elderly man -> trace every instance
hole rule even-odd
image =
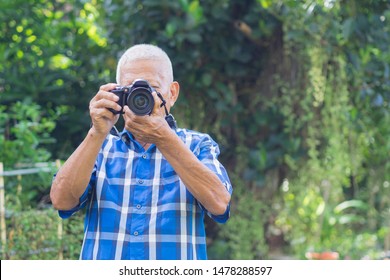
[[[92,125],[83,141],[58,172],[53,181],[50,195],[53,204],[62,218],[67,218],[80,209],[86,206],[85,231],[80,259],[207,259],[205,229],[203,220],[205,212],[216,221],[222,223],[226,222],[229,217],[229,206],[232,187],[225,169],[217,159],[219,152],[218,146],[209,135],[185,129],[178,129],[166,117],[179,96],[179,83],[173,80],[172,62],[163,50],[153,45],[141,44],[129,48],[119,60],[117,68],[117,84],[112,83],[103,85],[91,101],[89,107]],[[150,113],[142,115],[134,113],[123,101],[118,91],[119,86],[130,86],[140,78],[149,83],[154,106]],[[120,116],[119,111],[123,111],[125,127],[122,133],[115,135],[109,134]]]

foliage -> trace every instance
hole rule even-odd
[[[238,184],[236,203],[241,203],[241,187],[259,196],[266,208],[278,208],[283,210],[276,222],[283,229],[287,239],[293,243],[292,250],[300,256],[301,250],[290,238],[293,234],[305,239],[309,231],[294,227],[306,220],[308,228],[315,227],[320,232],[320,221],[311,217],[322,198],[321,184],[329,184],[332,189],[326,202],[334,206],[347,199],[368,199],[364,192],[373,188],[366,183],[369,178],[370,157],[366,151],[370,150],[370,138],[376,129],[361,130],[362,124],[370,124],[373,116],[379,124],[387,119],[388,79],[380,76],[384,67],[388,67],[388,33],[379,13],[388,6],[384,1],[376,4],[354,3],[353,7],[335,2],[308,1],[299,3],[294,1],[261,2],[249,1],[181,1],[167,4],[159,1],[128,2],[126,8],[130,13],[120,18],[123,1],[106,1],[104,5],[107,17],[114,20],[105,22],[108,37],[117,48],[112,50],[116,53],[135,43],[144,42],[158,43],[173,57],[174,69],[181,69],[175,75],[182,85],[182,93],[178,106],[183,109],[175,112],[181,125],[208,131],[214,135],[223,148],[222,159],[234,173],[244,179],[245,185]],[[371,73],[375,68],[376,78],[383,80],[382,87],[375,87],[380,97],[362,99],[359,86],[372,84],[365,81],[365,71]],[[388,141],[377,133],[378,138],[387,141],[383,146],[374,148],[383,155],[375,154],[386,167],[373,166],[372,172],[381,172],[379,185],[388,180],[384,175],[388,169]],[[280,202],[277,194],[283,178],[290,178],[296,194],[291,205]],[[302,218],[291,214],[311,192],[313,199],[313,210],[308,206]],[[377,217],[376,213],[389,207],[386,203],[378,209],[376,204],[371,204],[370,214]],[[226,238],[228,243],[244,242],[244,233],[235,239],[221,234],[220,238]],[[373,113],[374,103],[381,108],[378,120]],[[359,69],[351,68],[351,62],[365,61]],[[336,232],[338,237],[350,225],[342,225]],[[293,226],[283,226],[284,215],[288,215],[288,220]],[[379,132],[388,135],[388,128],[381,127]],[[381,36],[376,41],[370,35]],[[375,226],[369,231],[375,235]]]
[[[57,236],[57,230],[58,218],[56,221],[54,211],[38,211],[34,209],[33,211],[24,211],[11,219],[9,226],[12,230],[8,233],[7,248],[6,254],[8,259],[56,259],[58,254],[55,248],[59,248],[60,245]]]
[[[305,42],[297,37],[288,38],[289,45],[294,48],[299,44],[300,50],[296,55],[307,63],[296,70],[307,76],[304,87],[298,88],[303,95],[298,99],[305,110],[292,112],[293,118],[301,122],[300,131],[293,127],[290,131],[306,136],[303,143],[307,148],[307,156],[301,158],[305,161],[297,162],[287,157],[290,170],[298,172],[297,176],[290,172],[291,182],[285,181],[284,207],[276,223],[284,230],[294,252],[302,257],[307,250],[339,250],[343,257],[360,258],[381,243],[377,238],[379,212],[386,210],[389,206],[388,199],[382,199],[378,205],[375,197],[380,194],[385,197],[389,189],[378,187],[388,182],[389,164],[387,153],[388,141],[383,139],[382,133],[387,134],[389,129],[382,127],[378,129],[365,126],[375,119],[378,125],[388,118],[388,102],[375,102],[379,96],[388,95],[386,77],[375,77],[383,80],[383,88],[376,87],[377,97],[367,98],[365,91],[373,84],[367,85],[366,79],[371,71],[380,72],[384,65],[390,65],[386,49],[379,40],[366,43],[363,33],[378,36],[377,29],[386,30],[385,25],[379,20],[380,16],[374,13],[383,11],[373,5],[369,14],[350,15],[349,9],[337,3],[330,9],[314,3],[303,10],[296,9],[294,19],[299,18],[298,26],[286,24],[286,35],[302,30],[311,35],[311,40]],[[350,216],[337,216],[333,210],[341,202],[356,198],[368,205],[366,212],[357,212]],[[360,69],[352,68],[354,62],[360,63],[364,60],[360,49],[375,50],[376,55],[381,57],[381,62],[376,61],[376,57],[367,60],[369,67],[359,65]],[[375,139],[381,142],[381,147],[377,146],[374,153],[379,152],[373,160],[369,154]],[[361,32],[363,39],[356,43],[354,36]],[[358,12],[360,4],[354,3],[354,12]],[[373,30],[366,30],[369,22],[373,24]],[[381,38],[388,41],[388,33]],[[376,161],[381,162],[380,166],[372,163]],[[351,45],[359,45],[359,51]],[[306,232],[314,232],[313,236],[309,236]],[[366,22],[359,26],[360,19]],[[294,101],[287,106],[296,106]],[[290,17],[284,17],[283,21],[288,21]],[[336,30],[344,30],[341,35]],[[367,214],[372,222],[367,222]],[[356,246],[361,242],[366,246]],[[372,177],[373,173],[382,175]]]
[[[54,113],[49,116],[43,116],[41,107],[36,104],[28,102],[23,103],[17,102],[9,105],[8,112],[5,110],[5,106],[0,106],[0,148],[0,162],[4,162],[6,168],[13,167],[17,163],[30,163],[42,161],[47,161],[50,157],[50,152],[41,145],[53,141],[51,133],[55,127],[55,122],[58,117],[58,113]]]
[[[252,192],[244,192],[244,182],[238,178],[233,177],[232,182],[238,190],[235,194],[238,198],[232,205],[231,210],[231,216],[229,222],[222,227],[218,235],[219,237],[211,244],[209,252],[209,259],[242,259],[240,260],[262,259],[266,258],[268,251],[268,247],[265,241],[264,225],[268,216],[266,212],[267,208],[263,204],[259,203],[259,198],[255,197]],[[241,191],[243,193],[236,193]]]
[[[54,113],[51,115],[43,116],[40,105],[28,102],[23,103],[17,102],[8,106],[8,113],[5,109],[5,105],[0,107],[0,162],[3,162],[5,170],[20,168],[20,166],[30,166],[36,163],[47,161],[51,158],[51,154],[44,145],[53,141],[51,133],[55,127],[55,122],[60,112]],[[22,204],[33,205],[37,206],[48,192],[47,186],[51,181],[52,175],[42,173],[35,175],[30,175],[20,178],[14,177],[10,177],[5,180],[7,195],[13,196],[22,193],[22,185],[25,186],[23,190],[24,195],[21,198]]]
[[[10,230],[7,234],[7,245],[5,253],[8,259],[36,259],[40,260],[49,259],[78,259],[83,236],[83,229],[82,216],[78,216],[71,220],[63,220],[59,218],[57,211],[50,208],[46,209],[17,209],[11,205],[7,204],[8,213],[7,226]]]
[[[89,125],[88,102],[97,89],[102,80],[107,76],[105,71],[107,62],[102,63],[103,48],[106,44],[106,40],[101,37],[101,32],[96,24],[97,11],[93,4],[75,0],[65,1],[6,0],[1,2],[0,13],[0,31],[2,35],[0,39],[0,93],[1,103],[7,107],[19,100],[29,103],[36,103],[41,106],[44,116],[57,112],[63,112],[66,108],[66,114],[62,114],[52,135],[56,140],[61,138],[61,143],[52,143],[51,149],[54,157],[66,157],[83,136],[79,133]]]
[[[72,145],[81,139],[80,131],[90,123],[86,110],[90,94],[70,94],[96,90],[95,80],[105,75],[104,71],[99,72],[100,60],[96,59],[106,41],[100,37],[94,20],[87,16],[86,10],[90,13],[96,12],[91,4],[85,5],[78,1],[6,1],[0,3],[0,55],[0,98],[1,102],[0,119],[0,161],[4,162],[6,169],[14,169],[16,164],[41,162],[67,156]],[[47,197],[49,190],[52,174],[24,175],[20,181],[13,177],[6,178],[6,187],[7,213],[11,213],[7,220],[7,228],[9,229],[7,255],[13,259],[56,259],[62,249],[64,258],[77,259],[81,245],[82,223],[80,218],[64,222],[64,233],[62,241],[58,239],[57,230],[59,219],[54,210],[42,209],[37,211],[32,208],[47,206],[48,201]]]
[[[390,4],[385,0],[342,1],[236,0],[125,1],[121,0],[61,1],[4,0],[0,5],[0,104],[1,141],[8,141],[9,148],[0,151],[1,155],[10,166],[17,161],[32,161],[52,157],[66,158],[79,143],[89,126],[88,102],[101,84],[115,81],[115,62],[125,49],[136,43],[154,43],[165,49],[172,59],[176,79],[181,83],[181,95],[173,112],[180,126],[210,133],[221,146],[221,158],[234,183],[231,221],[220,227],[209,227],[210,258],[267,258],[274,245],[264,243],[275,237],[281,239],[279,246],[289,245],[288,252],[301,259],[308,249],[339,249],[341,257],[360,258],[367,254],[374,256],[373,250],[390,249],[389,211],[390,207],[390,131],[389,120],[390,79],[389,32]],[[8,137],[15,119],[19,125],[14,127],[13,138]],[[11,149],[21,151],[19,159],[10,153]],[[14,105],[20,99],[25,104]]]
[[[75,219],[69,222],[62,222],[55,210],[42,208],[48,206],[48,188],[52,178],[52,174],[39,173],[41,174],[27,175],[20,178],[14,177],[5,177],[5,200],[7,235],[7,246],[0,250],[5,253],[7,259],[57,259],[60,255],[64,258],[74,259],[78,257],[82,234],[82,223],[80,219]],[[44,116],[40,106],[31,102],[17,102],[9,105],[7,113],[4,105],[0,109],[1,134],[0,139],[0,162],[4,163],[6,169],[13,169],[19,166],[32,165],[33,163],[46,161],[50,159],[50,152],[42,146],[52,140],[50,133],[55,128],[55,122],[60,112],[54,112],[50,115]],[[61,239],[58,233],[59,223],[63,223],[64,228]]]

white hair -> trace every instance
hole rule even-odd
[[[121,76],[121,69],[124,64],[133,62],[137,60],[156,60],[161,61],[168,79],[169,81],[173,81],[173,73],[172,64],[170,59],[164,50],[156,46],[148,44],[138,44],[131,47],[123,54],[119,60],[117,65],[116,76],[117,83],[120,84]]]

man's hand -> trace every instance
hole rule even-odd
[[[121,106],[116,103],[119,99],[114,93],[108,92],[118,86],[112,83],[101,86],[98,92],[90,102],[90,114],[93,125],[86,137],[76,150],[72,154],[58,172],[52,184],[50,195],[53,205],[56,209],[67,210],[71,209],[79,203],[79,199],[86,189],[88,185],[93,168],[98,154],[102,146],[103,142],[113,125],[117,122],[119,115],[115,115],[107,109],[112,109],[117,111],[121,110]]]
[[[121,106],[116,103],[119,99],[119,97],[113,93],[109,91],[114,89],[118,84],[110,83],[101,86],[98,92],[92,100],[90,101],[89,108],[93,126],[92,128],[96,133],[100,135],[105,136],[109,133],[111,129],[119,119],[119,113],[117,116],[107,109],[112,109],[117,111],[121,111]]]
[[[169,162],[181,179],[188,190],[209,212],[215,215],[221,215],[225,213],[230,200],[230,195],[218,176],[205,166],[184,143],[169,126],[165,119],[165,112],[161,105],[162,101],[158,97],[155,91],[153,93],[155,105],[151,115],[141,116],[136,115],[125,105],[124,110],[125,128],[132,133],[140,144],[155,144],[164,157]]]
[[[165,133],[170,130],[169,126],[166,121],[164,116],[165,114],[163,108],[161,108],[162,100],[157,96],[156,92],[152,92],[155,104],[151,115],[140,116],[136,115],[130,110],[128,106],[124,106],[124,114],[125,126],[126,130],[130,131],[139,142],[143,144],[150,143],[157,144],[161,141]]]

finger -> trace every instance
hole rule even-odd
[[[124,120],[124,125],[125,129],[132,132],[133,133],[135,132],[135,128],[139,125],[136,121],[137,117],[129,108],[127,105],[125,105],[123,110],[124,112],[123,116]]]
[[[114,83],[110,83],[100,86],[99,90],[105,91],[109,91],[115,89],[116,86],[117,88],[118,84]]]
[[[112,92],[111,92],[100,90],[96,95],[94,99],[96,100],[107,99],[115,102],[119,101],[119,96]]]
[[[111,84],[102,85],[99,89],[98,93],[95,95],[94,99],[97,100],[104,99],[108,99],[117,102],[119,99],[118,95],[112,92],[111,91],[115,89],[118,85],[113,83],[109,83]]]
[[[130,116],[135,115],[129,108],[126,104],[123,108],[124,114]]]
[[[129,121],[133,122],[137,120],[137,115],[131,110],[130,109],[126,104],[123,108],[124,113],[124,117],[125,121],[129,120]]]
[[[105,108],[95,108],[95,109],[90,112],[90,113],[92,120],[107,119],[111,121],[115,121],[114,120],[119,118],[119,115],[115,115],[111,112]]]
[[[112,109],[116,111],[120,111],[122,108],[119,104],[113,101],[106,99],[102,99],[95,101],[91,103],[90,108],[101,108]]]

